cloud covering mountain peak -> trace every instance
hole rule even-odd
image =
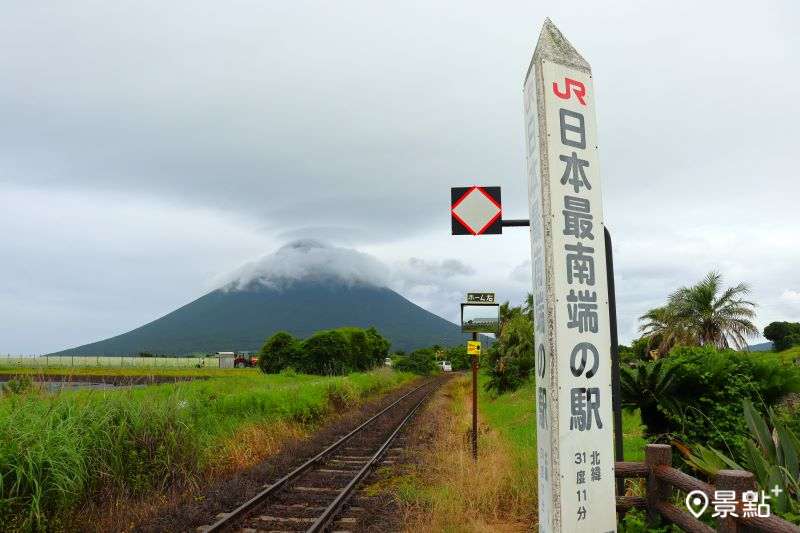
[[[303,239],[288,243],[276,251],[240,268],[224,286],[224,290],[243,290],[256,284],[272,289],[284,289],[296,284],[312,282],[350,286],[365,286],[384,287],[389,284],[390,276],[389,269],[374,257],[358,251],[334,246],[312,239]]]

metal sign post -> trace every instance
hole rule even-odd
[[[472,382],[472,451],[473,459],[477,461],[477,359],[480,354],[481,348],[481,343],[477,339],[477,332],[472,332],[472,340],[468,344],[468,354],[473,356],[471,358]]]
[[[539,529],[540,533],[602,533],[616,531],[609,304],[600,175],[598,165],[595,105],[590,66],[548,19],[543,26],[524,85],[524,101],[527,149],[536,350]]]
[[[478,422],[477,413],[477,384],[478,357],[481,353],[481,344],[477,339],[479,333],[499,333],[499,305],[493,303],[479,302],[461,303],[461,326],[462,332],[472,332],[472,341],[467,342],[467,354],[472,356],[471,360],[472,378],[472,448],[473,458],[477,460],[477,426]],[[494,301],[494,293],[468,293],[468,301],[470,295],[491,295],[491,300]]]

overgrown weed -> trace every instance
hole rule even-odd
[[[439,431],[413,480],[406,479],[395,492],[405,515],[405,531],[439,532],[444,531],[507,532],[527,531],[536,520],[536,476],[535,463],[525,447],[516,445],[511,438],[485,425],[480,432],[478,461],[473,460],[468,429],[471,423],[470,382],[468,378],[459,378],[451,383],[446,392],[454,396],[449,409],[440,409]],[[443,394],[437,401],[447,401]],[[506,396],[495,401],[506,401]]]
[[[338,409],[330,395],[344,399],[348,406],[374,392],[387,389],[406,381],[408,376],[383,372],[335,378],[299,375],[268,376],[248,374],[204,381],[159,385],[115,391],[76,391],[47,394],[29,391],[0,397],[0,524],[18,530],[62,530],[74,520],[76,511],[87,505],[99,507],[126,499],[151,498],[177,490],[195,490],[201,475],[205,477],[247,467],[280,450],[283,441],[301,436],[305,425],[315,424]]]

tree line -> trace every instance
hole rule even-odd
[[[388,356],[388,351],[391,343],[373,327],[367,329],[349,327],[322,331],[314,334],[306,339],[299,339],[284,331],[275,332],[260,349],[258,359],[259,368],[266,373],[277,373],[289,368],[301,373],[328,375],[339,374],[367,370],[383,363],[384,358]]]

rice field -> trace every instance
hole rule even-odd
[[[39,369],[59,368],[64,369],[76,368],[133,369],[163,369],[206,368],[215,369],[232,367],[233,363],[231,358],[175,357],[105,356],[22,356],[0,355],[0,370],[8,370],[28,368]]]

